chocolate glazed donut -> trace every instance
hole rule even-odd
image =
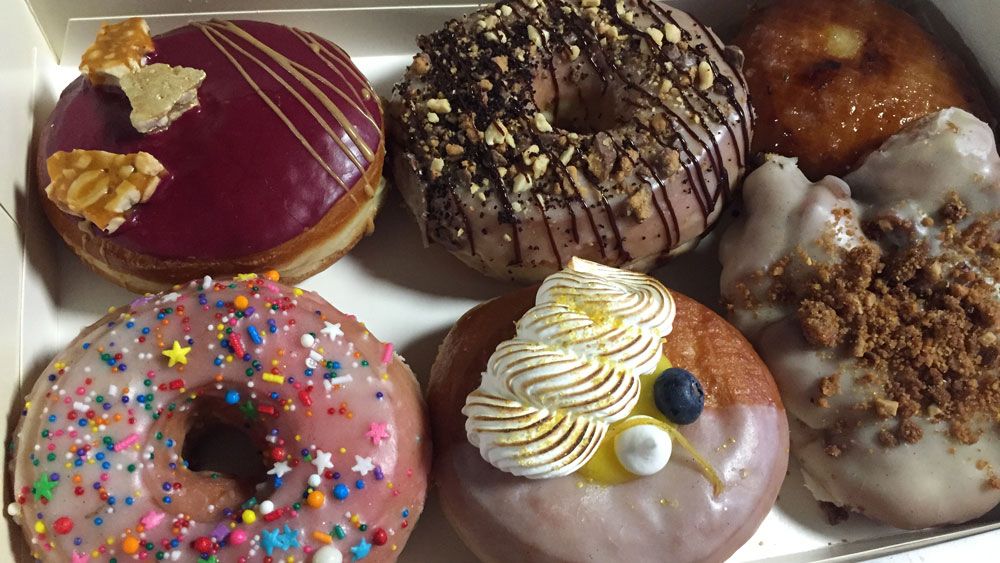
[[[557,270],[573,256],[636,270],[647,270],[668,257],[689,248],[712,225],[743,174],[753,126],[738,50],[724,46],[715,34],[687,13],[647,0],[563,1],[511,0],[447,23],[443,30],[417,39],[420,48],[390,104],[391,174],[429,241],[437,241],[467,264],[491,276],[536,281]]]

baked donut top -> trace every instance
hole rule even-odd
[[[94,86],[84,75],[65,89],[40,138],[38,171],[40,187],[50,183],[45,160],[58,151],[100,150],[118,154],[147,153],[159,161],[167,172],[152,199],[133,208],[122,225],[111,235],[86,224],[92,234],[139,253],[162,258],[231,259],[265,251],[288,241],[315,224],[345,197],[362,203],[376,186],[365,186],[363,176],[383,147],[382,116],[379,99],[341,48],[314,34],[274,24],[252,21],[211,21],[190,24],[153,38],[154,50],[145,57],[146,68],[159,63],[205,71],[204,82],[197,88],[197,107],[183,113],[163,131],[140,134],[130,121],[131,103],[115,85]]]
[[[7,510],[20,520],[34,557],[44,561],[77,563],[115,559],[231,561],[251,560],[326,561],[355,558],[392,559],[408,538],[410,526],[422,509],[430,460],[426,420],[417,382],[390,345],[379,341],[355,319],[338,311],[315,294],[284,286],[269,277],[246,276],[216,281],[206,278],[161,294],[142,297],[89,327],[43,371],[27,398],[15,436],[16,455],[12,458],[14,503]]]
[[[812,185],[789,158],[773,157],[749,177],[745,186],[746,213],[725,236],[722,243],[723,289],[739,327],[772,359],[771,365],[791,412],[811,428],[824,431],[827,455],[837,458],[851,449],[919,444],[927,433],[946,433],[953,445],[981,443],[977,451],[996,447],[995,419],[1000,405],[1000,248],[1000,162],[991,128],[964,110],[952,108],[924,117],[888,140],[844,180],[829,176]],[[783,338],[779,349],[770,349],[760,340],[779,325],[798,330],[791,341]],[[876,444],[859,440],[858,429],[875,426]],[[1000,487],[1000,478],[992,469],[984,474],[993,487]]]
[[[514,249],[513,263],[520,263],[522,250],[516,226],[529,209],[563,209],[571,200],[610,210],[610,202],[627,198],[628,213],[641,221],[659,214],[666,225],[668,212],[658,208],[651,191],[676,174],[685,176],[707,223],[716,203],[728,193],[731,184],[726,163],[743,167],[753,125],[737,52],[726,49],[710,30],[684,13],[648,0],[553,0],[516,0],[497,4],[457,20],[448,21],[440,32],[418,38],[419,52],[397,88],[392,109],[399,130],[394,134],[425,182],[427,234],[456,248],[470,247],[475,255],[477,232],[471,232],[468,214],[495,216],[512,231],[504,236]],[[616,217],[608,217],[619,239],[601,250],[612,256],[624,253]],[[728,130],[734,145],[721,148],[713,128]],[[710,172],[703,171],[695,162],[704,151],[710,155]],[[715,189],[705,177],[706,173],[716,176]],[[617,256],[617,265],[629,262],[629,256]],[[471,199],[475,204],[467,210],[464,202]]]

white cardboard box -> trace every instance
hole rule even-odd
[[[213,0],[6,0],[0,9],[0,208],[0,366],[8,380],[0,389],[0,400],[6,412],[1,428],[7,441],[20,411],[23,388],[77,332],[113,306],[131,301],[132,295],[89,272],[49,227],[40,211],[33,183],[33,139],[63,87],[75,76],[79,55],[92,39],[100,22],[135,15],[145,15],[155,33],[210,16],[263,19],[315,31],[345,47],[382,95],[387,94],[414,52],[416,34],[434,31],[443,21],[474,9],[474,5],[446,0],[419,7],[414,0],[395,3],[360,0],[339,1]],[[425,378],[442,337],[454,321],[472,305],[511,289],[509,285],[482,278],[437,247],[424,250],[416,226],[395,196],[377,220],[375,234],[361,242],[350,255],[303,285],[317,291],[337,307],[360,316],[380,338],[395,342],[420,378]],[[839,561],[894,555],[892,561],[999,560],[1000,531],[970,535],[1000,526],[1000,512],[978,523],[942,530],[903,533],[855,516],[840,526],[830,527],[793,467],[776,505],[756,535],[737,553],[733,560],[806,561]],[[995,84],[1000,81],[1000,0],[929,0],[953,26]],[[432,498],[401,560],[412,562],[463,562],[476,560],[451,531]],[[718,265],[712,240],[655,273],[670,286],[711,305],[718,301]],[[674,0],[676,6],[690,10],[725,33],[739,23],[749,0]],[[0,561],[30,561],[19,530],[7,520],[7,534],[0,536]],[[964,537],[957,541],[920,550],[923,545]],[[10,483],[4,476],[5,503],[10,500]]]

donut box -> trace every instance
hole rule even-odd
[[[0,96],[5,112],[0,158],[0,204],[7,217],[0,217],[0,254],[6,267],[0,278],[0,362],[9,380],[0,390],[5,412],[3,431],[8,440],[26,389],[43,366],[85,326],[107,313],[107,305],[130,302],[134,295],[101,279],[78,260],[46,223],[33,184],[34,139],[62,90],[78,73],[75,62],[92,40],[101,22],[136,15],[145,17],[154,35],[192,21],[219,17],[260,20],[298,27],[333,39],[348,52],[379,94],[387,97],[413,55],[416,35],[435,31],[443,21],[474,10],[477,5],[444,0],[426,8],[415,2],[382,3],[365,0],[340,2],[302,1],[292,11],[284,2],[207,0],[195,6],[183,1],[163,0],[153,10],[149,3],[133,0],[99,3],[69,3],[56,0],[13,0],[0,9],[0,74],[3,84]],[[333,266],[300,285],[325,297],[334,307],[364,319],[373,332],[393,343],[424,383],[439,345],[452,325],[468,308],[513,289],[514,285],[485,278],[453,259],[439,245],[425,248],[398,194],[391,194],[372,234]],[[793,461],[776,504],[755,535],[733,556],[732,561],[842,561],[886,557],[891,561],[960,559],[981,560],[1000,547],[1000,510],[970,524],[908,533],[856,516],[834,526],[806,489]],[[961,54],[971,54],[994,85],[1000,83],[1000,42],[997,38],[1000,4],[995,0],[907,0],[898,2]],[[695,249],[652,273],[667,285],[718,309],[718,238],[712,234]],[[431,492],[427,508],[400,561],[409,562],[469,562],[477,560],[449,526]],[[730,36],[747,11],[747,0],[672,0],[676,7],[690,11],[725,37]],[[0,541],[0,561],[30,561],[16,524],[5,518],[7,532]],[[12,495],[9,472],[5,472],[4,505]],[[996,87],[986,96],[996,108]]]

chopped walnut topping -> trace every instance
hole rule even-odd
[[[143,57],[154,50],[153,41],[149,34],[149,29],[144,19],[136,17],[114,24],[102,24],[94,43],[83,53],[79,69],[94,85],[107,84],[116,85],[123,76],[139,69],[142,65]]]
[[[410,67],[417,75],[425,75],[430,69],[430,60],[428,56],[422,52],[413,57],[413,60]]]
[[[660,29],[652,27],[646,28],[646,33],[658,47],[662,46],[664,35]]]
[[[681,31],[679,27],[669,22],[664,25],[664,39],[668,42],[672,44],[676,44],[681,41],[682,36]]]
[[[549,122],[544,113],[536,112],[534,116],[534,123],[536,128],[539,132],[544,133],[552,132],[553,129]]]
[[[130,119],[134,128],[139,132],[146,133],[164,130],[184,113],[198,105],[197,90],[206,77],[205,71],[182,67],[173,67],[163,64],[153,64],[121,77],[120,84],[123,91],[130,100],[132,107]]]
[[[653,211],[652,192],[647,188],[638,190],[628,198],[629,209],[631,214],[640,222],[644,221],[650,217]]]
[[[431,111],[440,114],[446,114],[451,112],[451,106],[449,100],[444,98],[432,98],[427,101],[427,108]]]
[[[136,205],[148,201],[153,195],[162,177],[166,176],[166,171],[156,158],[144,152],[123,155],[100,151],[75,150],[71,152],[59,151],[48,158],[47,165],[50,183],[45,190],[48,197],[63,211],[72,215],[82,217],[108,233],[114,233],[125,221],[127,212]]]
[[[697,68],[697,76],[698,80],[697,85],[698,89],[702,90],[706,90],[712,87],[715,79],[713,70],[710,64],[706,61],[701,61]]]

